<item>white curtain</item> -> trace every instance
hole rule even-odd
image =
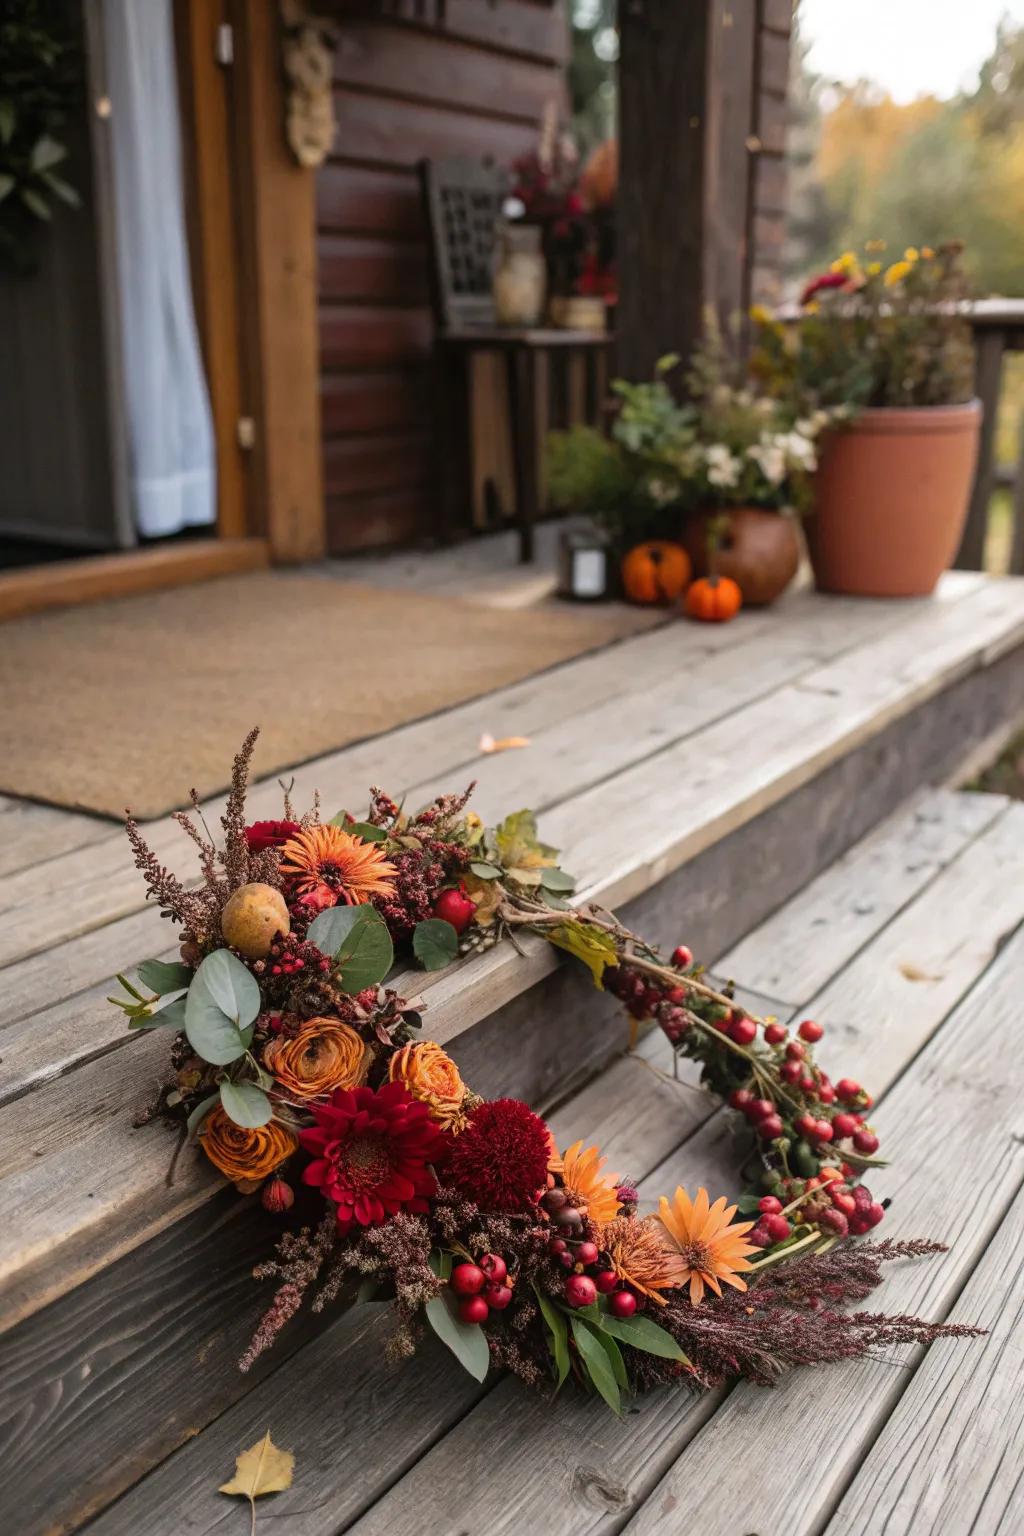
[[[171,0],[102,0],[105,73],[110,105],[119,304],[133,500],[138,534],[157,537],[215,521],[215,461],[212,422],[192,299],[182,182],[180,131]]]

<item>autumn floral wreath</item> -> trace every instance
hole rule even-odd
[[[241,1363],[246,1370],[308,1297],[314,1309],[381,1298],[393,1301],[392,1358],[411,1354],[425,1321],[478,1380],[496,1365],[537,1386],[574,1377],[619,1410],[625,1394],[681,1378],[708,1388],[736,1375],[767,1385],[789,1366],[844,1360],[894,1342],[925,1342],[970,1330],[853,1309],[878,1285],[882,1261],[939,1251],[929,1242],[858,1242],[885,1214],[861,1180],[878,1149],[867,1091],[847,1077],[833,1084],[815,1059],[823,1027],[808,1019],[792,1034],[778,1022],[756,1018],[706,982],[685,946],[668,960],[602,909],[571,904],[572,883],[524,810],[489,831],[467,807],[468,794],[446,795],[412,814],[375,789],[365,820],[346,813],[322,822],[318,805],[297,818],[285,790],[283,821],[246,823],[245,795],[255,730],[236,759],[219,848],[196,809],[177,818],[198,847],[202,881],[189,888],[160,864],[130,817],[126,831],[151,896],[180,929],[180,961],[145,961],[117,1001],[135,1030],[168,1027],[174,1076],[158,1105],[236,1188],[294,1224],[256,1274],[279,1285]],[[599,1150],[580,1141],[560,1151],[543,1119],[514,1097],[482,1101],[463,1080],[453,1058],[421,1034],[418,1006],[386,985],[396,950],[435,970],[525,928],[586,963],[596,984],[621,999],[633,1026],[653,1020],[745,1122],[752,1186],[736,1204],[679,1188],[642,1216],[636,1188],[607,1172]]]

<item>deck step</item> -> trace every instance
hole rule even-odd
[[[484,1393],[435,1351],[392,1373],[380,1358],[386,1322],[376,1315],[334,1321],[324,1339],[294,1327],[251,1377],[240,1376],[235,1365],[259,1307],[249,1271],[272,1227],[261,1211],[225,1192],[0,1340],[8,1416],[0,1441],[18,1460],[23,1507],[76,1526],[166,1456],[172,1456],[102,1518],[99,1529],[205,1530],[224,1517],[210,1468],[229,1463],[253,1423],[304,1449],[309,1475],[332,1480],[303,1503],[316,1508],[299,1532],[332,1532],[367,1508],[381,1488],[422,1456],[449,1430],[459,1455],[515,1413],[516,1433],[549,1437],[556,1464],[571,1468],[582,1489],[602,1459],[578,1466],[582,1414],[610,1455],[610,1430],[583,1405],[563,1421],[506,1381]],[[787,1009],[756,993],[750,1005],[781,1014],[814,1012],[829,1025],[829,1058],[881,1091],[901,1079],[1024,918],[1024,808],[996,796],[927,792],[879,828],[717,961],[717,973],[762,984],[779,949],[814,950],[818,959],[795,974]],[[724,1115],[693,1086],[694,1073],[684,1065],[682,1086],[668,1079],[668,1046],[657,1033],[646,1041],[640,1057],[622,1057],[551,1114],[555,1134],[599,1136],[613,1166],[640,1181],[647,1194],[702,1178],[728,1190],[736,1180]],[[668,1417],[693,1431],[714,1406],[678,1399]],[[498,1519],[499,1500],[480,1490],[490,1518]],[[540,1513],[531,1507],[520,1528],[533,1530]],[[371,1462],[364,1455],[368,1432],[376,1448]],[[863,900],[870,871],[874,901]],[[174,1489],[165,1516],[157,1508]],[[453,1428],[469,1412],[466,1432]]]
[[[361,805],[367,784],[386,778],[416,801],[479,776],[478,806],[489,818],[531,802],[588,894],[618,908],[631,924],[663,944],[685,939],[782,1014],[819,999],[835,1024],[836,1058],[862,1050],[863,1010],[890,1006],[924,1019],[919,1045],[982,970],[1000,937],[1021,920],[1014,894],[1024,883],[1004,836],[1020,813],[997,797],[921,791],[1000,721],[1024,710],[1024,583],[954,576],[934,603],[862,603],[806,595],[717,631],[672,625],[300,770],[297,796],[321,783],[327,805]],[[167,1183],[175,1137],[160,1126],[131,1129],[130,1110],[151,1097],[165,1069],[167,1042],[157,1034],[127,1040],[104,1000],[111,972],[158,950],[171,935],[146,909],[120,833],[108,835],[0,879],[6,990],[0,998],[0,1328],[0,1369],[16,1384],[1,1441],[32,1457],[23,1432],[38,1414],[61,1440],[69,1530],[241,1397],[258,1400],[260,1371],[241,1379],[233,1367],[255,1312],[248,1272],[273,1227],[258,1207],[239,1202],[198,1158],[184,1157]],[[504,945],[469,963],[414,982],[428,999],[427,1032],[450,1047],[479,1092],[521,1094],[541,1108],[577,1096],[554,1116],[557,1127],[610,1137],[624,1171],[638,1177],[664,1163],[688,1136],[688,1155],[719,1155],[706,1101],[652,1077],[651,1050],[592,1077],[622,1046],[618,1011],[540,941],[527,941],[525,957]],[[480,731],[532,735],[531,748],[495,758],[476,753]],[[310,1360],[309,1323],[295,1327],[265,1369],[279,1378],[288,1357]],[[162,859],[184,852],[178,829],[162,821],[152,831]],[[52,1460],[38,1466],[37,1509],[55,1506]],[[254,789],[252,815],[272,814],[280,792],[274,784]],[[91,1475],[98,1430],[123,1449]],[[939,932],[955,916],[952,960],[934,950]],[[862,957],[891,945],[882,982]],[[962,930],[981,891],[986,917],[977,933]],[[141,1383],[157,1383],[151,1409],[141,1407]],[[949,883],[954,867],[969,894],[963,901]],[[915,911],[921,931],[898,938]]]
[[[816,1531],[848,1464],[901,1388],[904,1376],[875,1361],[802,1377],[781,1387],[770,1402],[752,1387],[694,1400],[682,1392],[645,1398],[624,1428],[598,1402],[566,1401],[558,1411],[508,1378],[479,1387],[432,1346],[393,1373],[381,1360],[387,1320],[370,1312],[362,1319],[340,1318],[112,1505],[96,1522],[97,1536],[220,1530],[225,1506],[215,1489],[236,1453],[266,1429],[299,1455],[301,1477],[271,1510],[298,1536],[325,1536],[350,1527],[362,1536],[413,1536],[425,1529],[462,1529],[452,1490],[473,1488],[472,1519],[505,1536],[524,1530],[566,1536],[571,1531],[662,1530],[672,1509],[680,1522],[726,1532],[722,1511],[737,1512],[735,1529]],[[896,818],[815,883],[812,906],[801,896],[764,923],[754,939],[765,950],[802,925],[823,955],[813,994],[800,996],[796,1010],[827,1018],[830,1057],[879,1091],[878,1119],[894,1166],[871,1179],[874,1190],[895,1200],[885,1231],[903,1236],[938,1233],[954,1245],[946,1259],[895,1271],[882,1296],[886,1307],[943,1316],[1021,1183],[1024,1154],[968,1071],[983,1020],[988,1043],[1012,1050],[1017,976],[1024,957],[1024,809],[995,799],[991,823],[908,887],[915,855],[906,817]],[[614,1166],[637,1176],[644,1201],[681,1182],[731,1189],[737,1176],[724,1114],[698,1092],[651,1074],[667,1063],[661,1038],[650,1043],[644,1060],[622,1059],[552,1115],[556,1135],[599,1133]],[[850,871],[891,857],[895,890],[872,933],[850,928],[807,925],[811,910],[856,913]],[[957,958],[956,984],[911,982],[897,957],[935,948],[939,912],[949,955]],[[786,1414],[786,1458],[766,1490],[725,1452],[729,1444],[775,1436],[759,1453],[758,1468],[775,1462],[780,1410]],[[989,862],[995,886],[1016,886],[1016,896],[990,912],[956,893],[976,888],[970,860]],[[863,975],[882,978],[881,1014],[863,1012]],[[942,1345],[926,1360],[929,1370],[953,1372],[961,1345]],[[1023,1065],[1012,1067],[998,1095],[1000,1106],[1016,1102],[1024,1083]],[[979,1164],[992,1175],[991,1201],[970,1198]],[[794,1508],[787,1467],[799,1464],[802,1496]],[[818,1008],[827,994],[844,1026]],[[726,971],[753,941],[720,959]]]

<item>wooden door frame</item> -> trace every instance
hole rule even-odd
[[[180,95],[185,144],[194,294],[214,419],[218,480],[217,535],[0,573],[0,620],[43,609],[148,591],[266,565],[319,559],[326,548],[320,417],[315,192],[315,173],[299,166],[286,146],[281,19],[274,0],[176,0]],[[233,60],[218,63],[218,27],[230,26]]]

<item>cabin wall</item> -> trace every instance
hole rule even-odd
[[[750,296],[753,302],[771,306],[782,299],[782,267],[787,205],[786,136],[788,121],[788,96],[793,0],[759,0],[757,51],[755,66],[756,106],[754,136],[758,143],[749,209],[749,248],[751,256]]]
[[[426,237],[415,166],[422,157],[490,155],[504,163],[535,146],[542,113],[550,101],[564,102],[569,29],[563,0],[446,0],[436,21],[434,7],[401,0],[383,16],[355,16],[350,6],[335,10],[339,38],[334,64],[334,101],[338,130],[333,153],[317,177],[318,304],[324,467],[328,551],[334,553],[410,541],[432,529],[437,478],[432,446],[430,359],[433,326],[429,305]]]

